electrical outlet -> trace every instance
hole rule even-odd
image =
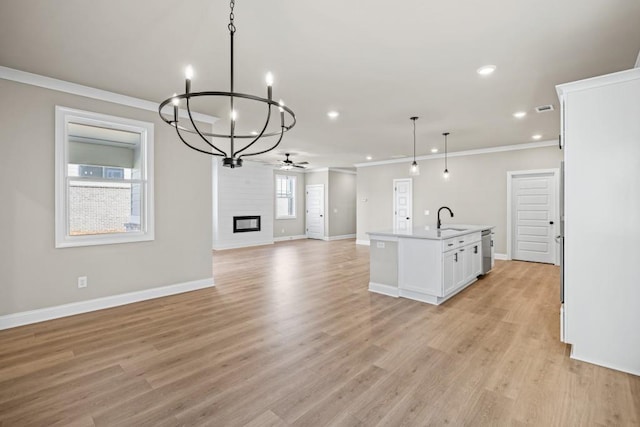
[[[86,288],[88,284],[88,281],[87,276],[80,276],[79,278],[78,276],[77,284],[78,288]]]

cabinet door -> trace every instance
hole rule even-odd
[[[458,255],[456,250],[444,254],[443,259],[443,294],[440,296],[444,296],[454,290],[456,286],[455,269],[458,262]]]
[[[454,288],[458,288],[466,283],[465,276],[465,266],[464,266],[466,258],[466,251],[462,248],[457,250],[454,259]]]
[[[471,245],[472,261],[472,279],[476,277],[481,274],[482,268],[482,257],[481,246],[480,242]]]
[[[458,286],[463,286],[469,282],[473,277],[473,249],[471,245],[460,248],[461,257],[462,261],[462,276]]]

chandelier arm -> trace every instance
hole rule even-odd
[[[260,152],[252,153],[245,154],[239,157],[250,156],[251,156],[263,154],[272,150],[276,148],[280,143],[282,141],[286,126],[285,128],[284,123],[281,127],[281,131],[280,136],[276,144],[269,148]]]
[[[190,148],[196,151],[206,154],[216,156],[223,156],[223,154],[220,154],[203,150],[193,146],[190,144],[185,140],[180,132],[177,122],[175,128],[180,140],[186,145]]]
[[[268,104],[268,112],[265,124],[262,129],[260,133],[255,137],[256,138],[243,148],[236,152],[235,154],[238,155],[249,148],[250,147],[262,137],[269,124],[271,115],[271,106],[272,105]]]
[[[188,96],[186,99],[186,103],[188,116],[192,125],[194,129],[201,138],[201,139],[205,141],[205,143],[215,150],[222,154],[219,154],[226,157],[227,157],[226,152],[223,151],[218,148],[208,141],[204,135],[201,132],[195,123],[193,119],[192,114],[190,108],[190,99]],[[176,129],[177,127],[177,122],[176,124]]]

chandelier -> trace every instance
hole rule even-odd
[[[284,133],[295,126],[296,120],[294,112],[283,103],[282,99],[278,102],[274,101],[272,96],[273,76],[270,72],[266,75],[267,92],[267,98],[234,91],[234,36],[236,29],[234,22],[234,12],[235,0],[231,0],[228,29],[230,34],[230,88],[228,92],[220,91],[191,92],[191,80],[193,76],[193,69],[190,65],[186,70],[185,93],[181,94],[175,94],[161,103],[159,107],[159,114],[163,121],[174,127],[180,140],[191,149],[206,154],[222,157],[223,166],[233,168],[242,166],[243,158],[263,154],[276,148],[282,140]],[[201,131],[192,116],[190,101],[194,98],[227,97],[229,101],[230,113],[230,128],[228,133],[223,134]],[[267,111],[266,120],[260,132],[249,134],[236,134],[236,127],[237,112],[234,107],[235,99],[243,99],[258,102],[264,104]],[[272,111],[274,107],[278,108],[280,118],[279,131],[267,131],[272,115]],[[257,141],[267,137],[277,137],[277,141],[265,149],[252,148]],[[179,108],[184,99],[188,119],[186,124],[180,121]],[[173,105],[173,114],[163,114],[162,109],[169,104]],[[214,143],[216,138],[226,139],[229,143]],[[284,119],[287,112],[289,124]],[[188,133],[194,137],[187,137]]]

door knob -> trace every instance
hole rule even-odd
[[[409,218],[411,217],[406,217],[407,220],[411,219]]]
[[[322,213],[320,216],[321,217],[323,217]]]
[[[554,221],[549,221],[549,224],[552,225],[554,224]]]

